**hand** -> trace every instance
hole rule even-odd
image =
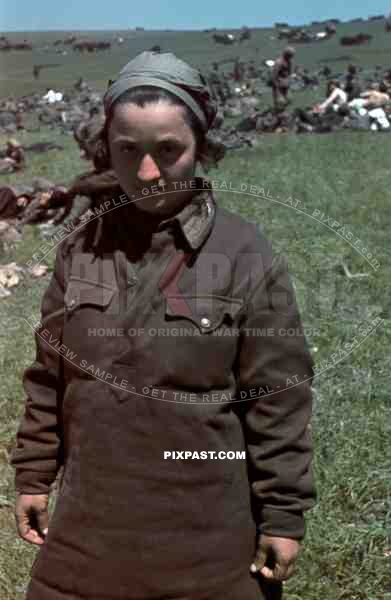
[[[293,574],[295,562],[300,550],[300,543],[294,539],[270,536],[266,535],[261,535],[258,542],[258,546],[255,558],[253,564],[249,567],[252,573],[260,572],[267,580],[282,581],[289,579]]]
[[[15,505],[15,516],[18,533],[21,538],[26,541],[33,544],[40,545],[44,543],[48,528],[48,504],[49,496],[44,494],[18,494]]]
[[[21,208],[23,208],[27,207],[30,202],[31,199],[27,196],[24,195],[20,196],[19,196],[16,201],[16,205]]]

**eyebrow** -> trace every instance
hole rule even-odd
[[[164,136],[160,139],[156,140],[156,144],[167,142],[172,142],[182,144],[182,139],[177,137],[170,134],[169,134],[165,136]],[[133,144],[137,144],[138,142],[132,138],[124,135],[117,135],[119,136],[114,136],[114,140],[117,142],[128,142]]]

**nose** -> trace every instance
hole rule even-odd
[[[140,162],[137,175],[138,179],[142,182],[148,182],[152,181],[157,180],[161,177],[161,174],[158,166],[154,160],[151,155],[147,154],[143,156]]]

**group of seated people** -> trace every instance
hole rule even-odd
[[[387,105],[391,99],[387,85],[382,81],[379,85],[375,84],[369,89],[359,94],[359,97],[356,97],[349,101],[348,94],[339,83],[338,81],[333,80],[328,83],[327,96],[326,100],[320,104],[316,105],[314,111],[322,113],[330,107],[335,110],[337,110],[342,106],[347,105],[352,108],[365,108],[369,110],[373,108],[381,108]]]
[[[314,106],[313,110],[314,114],[321,115],[333,111],[344,116],[357,114],[362,117],[368,115],[369,119],[373,121],[371,129],[387,129],[391,126],[384,109],[391,105],[391,86],[384,80],[379,83],[374,83],[366,91],[361,91],[360,87],[357,81],[354,66],[348,69],[348,73],[344,85],[335,79],[328,82],[326,98],[323,102]]]

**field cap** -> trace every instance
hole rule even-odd
[[[284,50],[283,54],[287,56],[294,56],[296,52],[294,48],[291,46],[287,46]]]
[[[199,71],[169,52],[161,53],[146,51],[141,53],[125,65],[114,82],[111,82],[103,98],[105,113],[108,114],[115,101],[123,94],[130,89],[142,86],[152,86],[165,89],[181,99],[192,111],[196,116],[205,133],[211,126],[217,113],[217,107],[213,99],[211,92],[205,79]]]

